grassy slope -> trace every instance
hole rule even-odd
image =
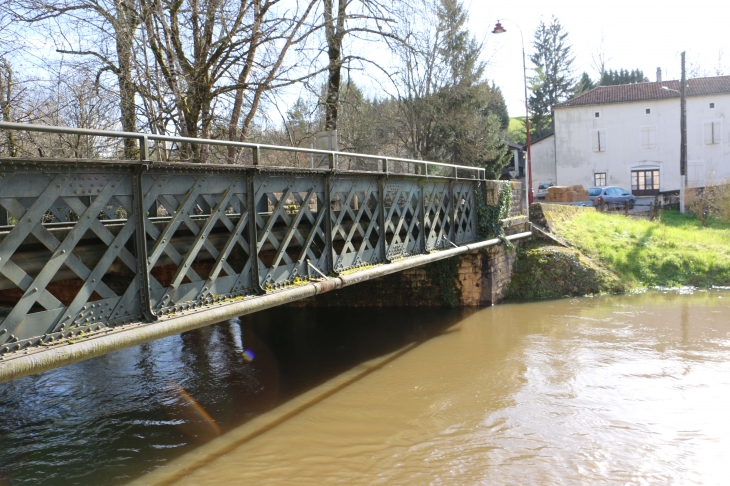
[[[554,222],[553,227],[556,234],[570,241],[591,257],[599,261],[618,274],[628,284],[634,286],[669,286],[688,285],[697,286],[730,286],[730,224],[713,221],[708,228],[703,228],[694,216],[680,214],[676,211],[662,212],[659,219],[653,222],[628,218],[620,215],[609,215],[596,212],[585,212],[571,219],[567,218]]]

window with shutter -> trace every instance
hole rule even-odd
[[[592,137],[592,148],[593,152],[606,152],[606,134],[605,130],[593,130],[591,135]]]
[[[721,143],[721,121],[709,121],[704,123],[704,143],[709,145],[710,144],[717,144]]]
[[[656,149],[658,144],[657,141],[657,126],[645,126],[641,128],[641,149]]]

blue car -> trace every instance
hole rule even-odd
[[[594,206],[599,206],[603,204],[610,206],[623,206],[627,200],[629,203],[629,208],[633,208],[636,201],[636,197],[626,190],[617,186],[606,186],[604,187],[592,187],[588,189],[588,194]]]

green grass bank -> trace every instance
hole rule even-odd
[[[703,227],[696,217],[676,211],[664,211],[653,221],[632,218],[616,214],[606,214],[593,211],[581,211],[570,217],[555,217],[551,222],[552,231],[558,236],[568,241],[587,255],[615,273],[630,287],[663,286],[694,286],[701,287],[730,285],[730,224],[711,219],[709,227]]]
[[[621,292],[658,286],[665,287],[693,286],[697,287],[730,286],[730,224],[712,219],[708,227],[704,227],[696,217],[676,211],[665,211],[654,221],[629,217],[619,214],[607,214],[588,209],[542,204],[530,210],[536,222],[549,228],[553,235],[569,244],[568,248],[536,240],[520,250],[508,294],[509,298],[534,299]]]

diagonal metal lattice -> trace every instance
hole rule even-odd
[[[218,174],[209,170],[190,168],[173,172],[151,169],[143,187],[147,244],[150,285],[150,304],[155,314],[179,310],[178,305],[187,308],[205,303],[217,295],[244,295],[253,292],[250,275],[251,253],[246,229],[250,218],[247,209],[247,175],[243,173]]]
[[[324,195],[324,177],[298,177],[294,174],[283,176],[275,173],[257,176],[254,181],[255,192],[254,203],[256,207],[257,251],[257,260],[260,286],[264,289],[276,288],[291,283],[298,278],[307,278],[310,274],[310,264],[324,274],[329,272],[327,257],[329,246],[324,223],[327,206]]]
[[[347,178],[333,178],[330,183],[330,199],[332,230],[334,240],[333,251],[334,269],[339,272],[355,267],[371,264],[378,263],[382,260],[382,242],[379,218],[381,207],[379,197],[379,184],[377,179]]]
[[[112,226],[105,226],[98,218],[107,206],[114,206],[116,212],[132,213],[130,190],[130,169],[112,171],[105,167],[96,172],[85,167],[83,172],[72,166],[46,168],[25,164],[11,172],[3,171],[0,183],[0,204],[13,224],[2,235],[0,247],[0,280],[3,302],[11,300],[15,302],[11,310],[4,312],[0,324],[0,339],[4,344],[3,352],[26,344],[49,344],[74,328],[76,333],[108,325],[116,319],[139,319],[134,257],[128,247],[137,224],[134,215]],[[122,305],[124,294],[129,294],[127,309]],[[113,273],[120,277],[112,280]]]
[[[458,245],[468,243],[477,239],[475,185],[470,183],[456,182],[453,184],[454,224],[454,232],[452,241]]]
[[[423,249],[421,243],[420,236],[423,229],[420,220],[422,209],[422,197],[420,183],[417,179],[389,179],[384,186],[385,222],[386,249],[386,257],[390,260],[421,252]]]
[[[441,248],[448,245],[447,241],[451,235],[450,231],[453,227],[453,214],[452,205],[453,197],[451,191],[451,183],[447,181],[427,181],[424,186],[424,211],[426,251]]]

